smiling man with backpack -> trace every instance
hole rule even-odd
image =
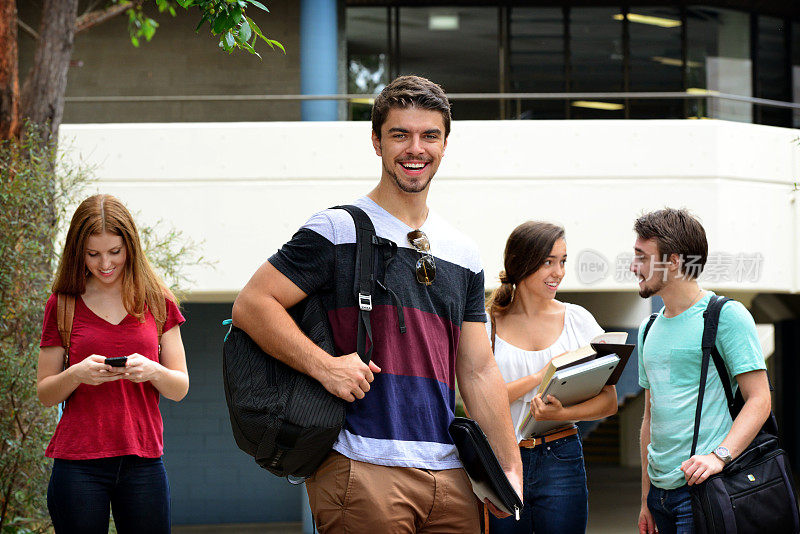
[[[692,454],[694,431],[703,356],[702,344],[706,310],[714,294],[699,287],[697,280],[707,260],[708,248],[705,231],[699,221],[686,211],[668,208],[643,215],[633,225],[637,236],[631,271],[638,277],[640,297],[661,296],[665,307],[641,325],[639,337],[639,383],[645,390],[645,405],[641,433],[642,477],[642,504],[638,524],[640,534],[695,533],[689,486],[702,483],[738,457],[753,440],[770,414],[771,400],[764,359],[753,319],[742,303],[731,301],[721,308],[714,346],[720,356],[734,389],[737,384],[745,403],[732,421],[722,382],[713,364],[707,373],[696,441],[696,454]]]
[[[454,416],[456,378],[467,409],[483,428],[514,488],[521,494],[521,463],[511,424],[503,380],[494,360],[484,326],[484,277],[476,245],[426,206],[430,183],[443,156],[450,128],[450,105],[441,87],[423,78],[406,75],[391,82],[375,100],[372,118],[372,144],[383,165],[379,183],[369,194],[352,203],[368,214],[377,236],[395,245],[379,264],[376,282],[382,291],[356,302],[352,267],[356,260],[356,233],[352,217],[338,208],[317,213],[253,275],[234,303],[233,319],[262,349],[292,367],[318,380],[329,392],[349,402],[345,422],[331,453],[306,483],[313,515],[319,532],[478,532],[479,509],[447,428]],[[286,311],[312,293],[323,295],[339,357],[332,357],[304,336]],[[366,309],[370,312],[372,360],[365,364],[356,352],[357,317]]]

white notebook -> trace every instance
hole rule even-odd
[[[608,379],[620,361],[618,356],[611,354],[558,371],[552,377],[548,383],[539,388],[543,399],[550,395],[556,397],[565,406],[569,406],[583,402],[599,394]],[[541,435],[551,430],[574,423],[574,421],[536,421],[531,411],[522,421],[519,428],[521,434],[526,437]]]

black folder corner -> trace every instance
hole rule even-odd
[[[620,359],[620,361],[616,368],[607,381],[605,385],[616,385],[631,355],[635,345],[631,344],[592,343],[591,346],[597,353],[597,357],[599,357],[611,354],[616,354]]]
[[[516,492],[509,481],[480,426],[473,420],[468,418],[456,417],[449,427],[449,432],[454,442],[463,465],[472,483],[474,493],[482,500],[487,498],[499,509],[512,515],[518,520],[523,506],[522,500]]]

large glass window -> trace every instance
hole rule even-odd
[[[388,8],[379,7],[377,8],[348,8],[346,18],[348,85],[348,94],[378,94],[389,81],[389,75]],[[371,100],[350,102],[350,118],[354,120],[369,120],[371,112]]]
[[[793,96],[792,101],[796,103],[800,103],[800,23],[794,22],[791,27],[792,43],[792,78]],[[800,110],[795,109],[793,113],[793,127],[796,128],[800,127]]]
[[[587,1],[555,6],[507,5],[486,2],[483,7],[436,6],[430,1],[427,6],[347,7],[348,91],[358,93],[376,94],[394,75],[419,74],[440,83],[448,93],[537,93],[686,92],[698,94],[697,99],[622,99],[591,95],[566,101],[557,99],[523,99],[500,102],[496,99],[453,99],[455,119],[526,119],[709,118],[800,127],[800,112],[714,97],[709,92],[800,102],[800,22],[747,12],[700,5],[663,6],[624,4],[593,7]],[[369,101],[350,103],[352,118],[369,118]]]
[[[564,11],[560,8],[512,8],[510,12],[509,33],[509,92],[556,93],[567,91],[565,62],[564,21]],[[565,119],[565,102],[560,100],[523,100],[511,103],[512,116],[521,119]]]
[[[591,8],[577,7],[570,9],[570,33],[569,46],[570,60],[570,92],[618,92],[623,91],[624,57],[621,9],[613,8]],[[571,102],[570,118],[596,118],[605,119],[624,118],[625,102],[604,99],[599,100],[583,100]]]
[[[752,96],[752,63],[750,57],[750,17],[747,13],[707,7],[687,7],[687,85],[689,90],[710,90],[742,96]],[[744,122],[753,122],[752,104],[747,103],[715,99],[692,101],[689,116],[709,117]]]
[[[478,8],[434,8],[400,7],[399,12],[399,73],[421,75],[439,84],[449,93],[495,93],[500,91],[499,70],[498,8],[494,7]],[[454,119],[498,119],[500,106],[496,100],[483,100],[456,100],[451,103]]]
[[[632,6],[627,16],[630,48],[629,71],[629,91],[638,92],[680,92],[684,90],[683,83],[681,42],[682,30],[681,12],[677,7],[649,8]],[[641,100],[631,99],[630,104],[630,118],[684,118],[684,100]]]
[[[791,92],[786,41],[786,29],[783,21],[774,17],[758,16],[758,37],[756,53],[756,75],[755,84],[757,97],[781,101],[791,101]],[[789,109],[763,106],[756,106],[756,122],[763,124],[779,126],[791,126],[791,113]]]

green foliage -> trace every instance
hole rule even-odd
[[[38,130],[27,124],[22,141],[6,141],[0,144],[0,531],[5,532],[44,532],[49,525],[45,502],[46,489],[50,462],[44,458],[44,450],[55,426],[57,409],[43,407],[36,396],[36,369],[43,305],[48,296],[54,265],[53,243],[58,223],[64,219],[67,207],[86,179],[84,172],[59,161],[59,172],[54,176],[53,170],[57,160],[54,143],[43,143]]]
[[[194,282],[185,271],[188,265],[213,268],[215,262],[209,260],[200,253],[201,243],[196,242],[161,218],[152,225],[139,225],[139,233],[146,256],[155,270],[174,294],[180,299]],[[142,218],[136,213],[137,220]]]
[[[259,27],[245,12],[251,6],[269,12],[264,4],[255,0],[155,0],[160,13],[168,12],[172,17],[176,15],[175,7],[179,6],[185,9],[196,8],[201,14],[201,19],[194,31],[198,31],[208,22],[212,35],[220,36],[219,47],[230,54],[237,49],[244,50],[261,58],[255,47],[258,40],[264,41],[272,50],[279,49],[285,54],[285,49],[281,43],[265,36]],[[150,42],[158,26],[157,22],[145,14],[141,4],[131,4],[131,8],[127,11],[129,22],[129,31],[132,44],[138,48],[142,39]],[[113,0],[117,3],[128,2],[128,0]]]
[[[128,17],[128,25],[131,42],[135,47],[139,47],[141,38],[148,42],[152,39],[159,25],[155,20],[145,15],[140,5],[127,11]],[[174,7],[171,12],[174,14]]]

